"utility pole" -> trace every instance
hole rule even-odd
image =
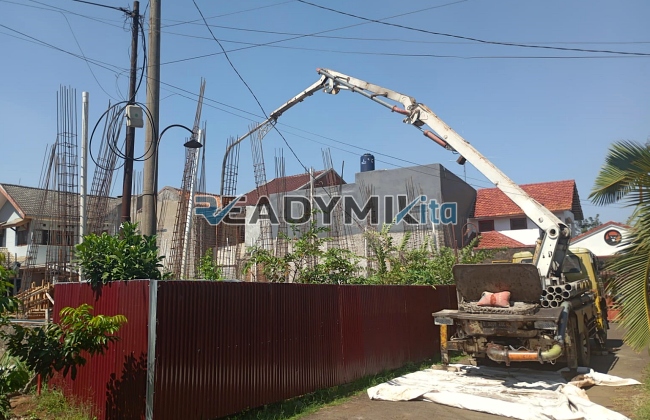
[[[87,232],[87,188],[88,166],[88,122],[89,100],[89,92],[82,92],[82,121],[81,156],[80,193],[80,218],[79,239],[79,243],[82,243]],[[84,279],[83,273],[80,267],[79,274],[79,280],[83,281]]]
[[[159,127],[160,73],[160,36],[161,0],[150,0],[149,37],[147,79],[147,106],[151,115],[151,121],[148,122],[145,135],[145,156],[143,174],[143,206],[142,211],[143,219],[141,229],[143,235],[151,236],[157,233],[157,215],[158,163],[158,141],[160,136]]]
[[[126,222],[130,221],[131,206],[133,163],[134,155],[135,131],[135,127],[127,125],[126,134],[126,142],[123,185],[121,222]],[[133,7],[133,11],[131,12],[132,22],[131,62],[130,73],[129,96],[128,105],[134,105],[136,93],[137,54],[139,30],[139,2],[134,0]]]

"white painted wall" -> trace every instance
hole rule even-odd
[[[535,245],[536,240],[539,238],[539,228],[533,229],[509,230],[500,231],[500,233],[515,240],[520,242],[525,245]]]
[[[12,256],[15,255],[19,258],[24,258],[26,255],[26,250],[27,246],[16,246],[16,232],[10,228],[4,228],[5,241],[3,246]],[[16,210],[8,200],[4,199],[1,207],[0,208],[0,222],[4,222],[8,224],[14,223],[22,219]]]
[[[534,245],[539,236],[539,229],[535,223],[531,220],[527,218],[527,229],[515,230],[510,230],[510,220],[513,218],[520,218],[523,216],[506,216],[508,217],[484,218],[479,219],[475,218],[469,219],[470,227],[470,231],[477,231],[479,220],[494,220],[494,230],[522,243],[525,245]],[[554,212],[554,214],[562,221],[569,224],[573,229],[574,214],[570,211]],[[577,236],[578,233],[574,231],[572,236]]]
[[[255,224],[251,224],[251,219],[255,211],[255,206],[246,206],[246,217],[245,234],[246,246],[249,247],[254,246],[258,239],[261,233],[261,227],[259,222]]]
[[[571,246],[587,248],[597,256],[600,257],[606,257],[611,256],[622,249],[622,246],[613,246],[606,243],[604,237],[605,233],[609,230],[616,230],[620,232],[622,236],[622,244],[624,244],[628,238],[629,232],[628,230],[622,227],[609,225],[611,226],[605,226],[600,228],[592,234],[577,241],[572,241]]]

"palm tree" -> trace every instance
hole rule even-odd
[[[605,161],[595,181],[594,187],[589,197],[596,205],[606,205],[616,203],[622,203],[635,208],[630,221],[632,229],[621,250],[611,263],[610,268],[617,273],[614,284],[620,294],[621,311],[620,316],[621,324],[626,330],[625,341],[637,350],[647,347],[650,343],[650,200],[650,148],[646,145],[630,141],[618,141],[611,146]]]

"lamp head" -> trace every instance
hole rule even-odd
[[[202,147],[202,145],[200,142],[193,138],[189,138],[191,139],[185,143],[184,146],[184,147],[192,149],[197,149]]]

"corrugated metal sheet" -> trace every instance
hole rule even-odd
[[[350,286],[247,283],[183,282],[159,282],[158,299],[154,415],[156,419],[196,419],[215,418],[354,380],[361,377],[435,356],[439,350],[438,328],[434,326],[431,313],[455,303],[454,287]]]
[[[54,294],[54,321],[59,321],[58,312],[66,306],[76,307],[85,302],[94,307],[94,314],[113,315],[120,314],[125,315],[128,321],[119,332],[120,340],[111,346],[105,355],[88,358],[86,365],[79,370],[76,379],[56,377],[54,383],[63,387],[64,391],[84,401],[90,401],[96,409],[96,414],[99,419],[144,419],[146,379],[147,332],[149,292],[148,281],[114,282],[102,288],[100,296],[96,295],[88,284],[56,284]]]
[[[351,381],[358,378],[439,355],[439,330],[433,323],[431,312],[456,306],[455,287],[399,286],[352,286],[176,281],[159,281],[158,286],[155,374],[153,411],[155,420],[176,419],[211,419]],[[58,284],[55,290],[56,314],[63,307],[89,303],[95,307],[95,313],[125,315],[129,322],[120,332],[121,340],[103,356],[93,358],[80,370],[76,380],[56,378],[73,395],[92,402],[96,406],[98,419],[139,419],[144,417],[145,407],[149,281],[131,281],[111,284],[103,288],[101,297],[96,297],[87,284]]]

